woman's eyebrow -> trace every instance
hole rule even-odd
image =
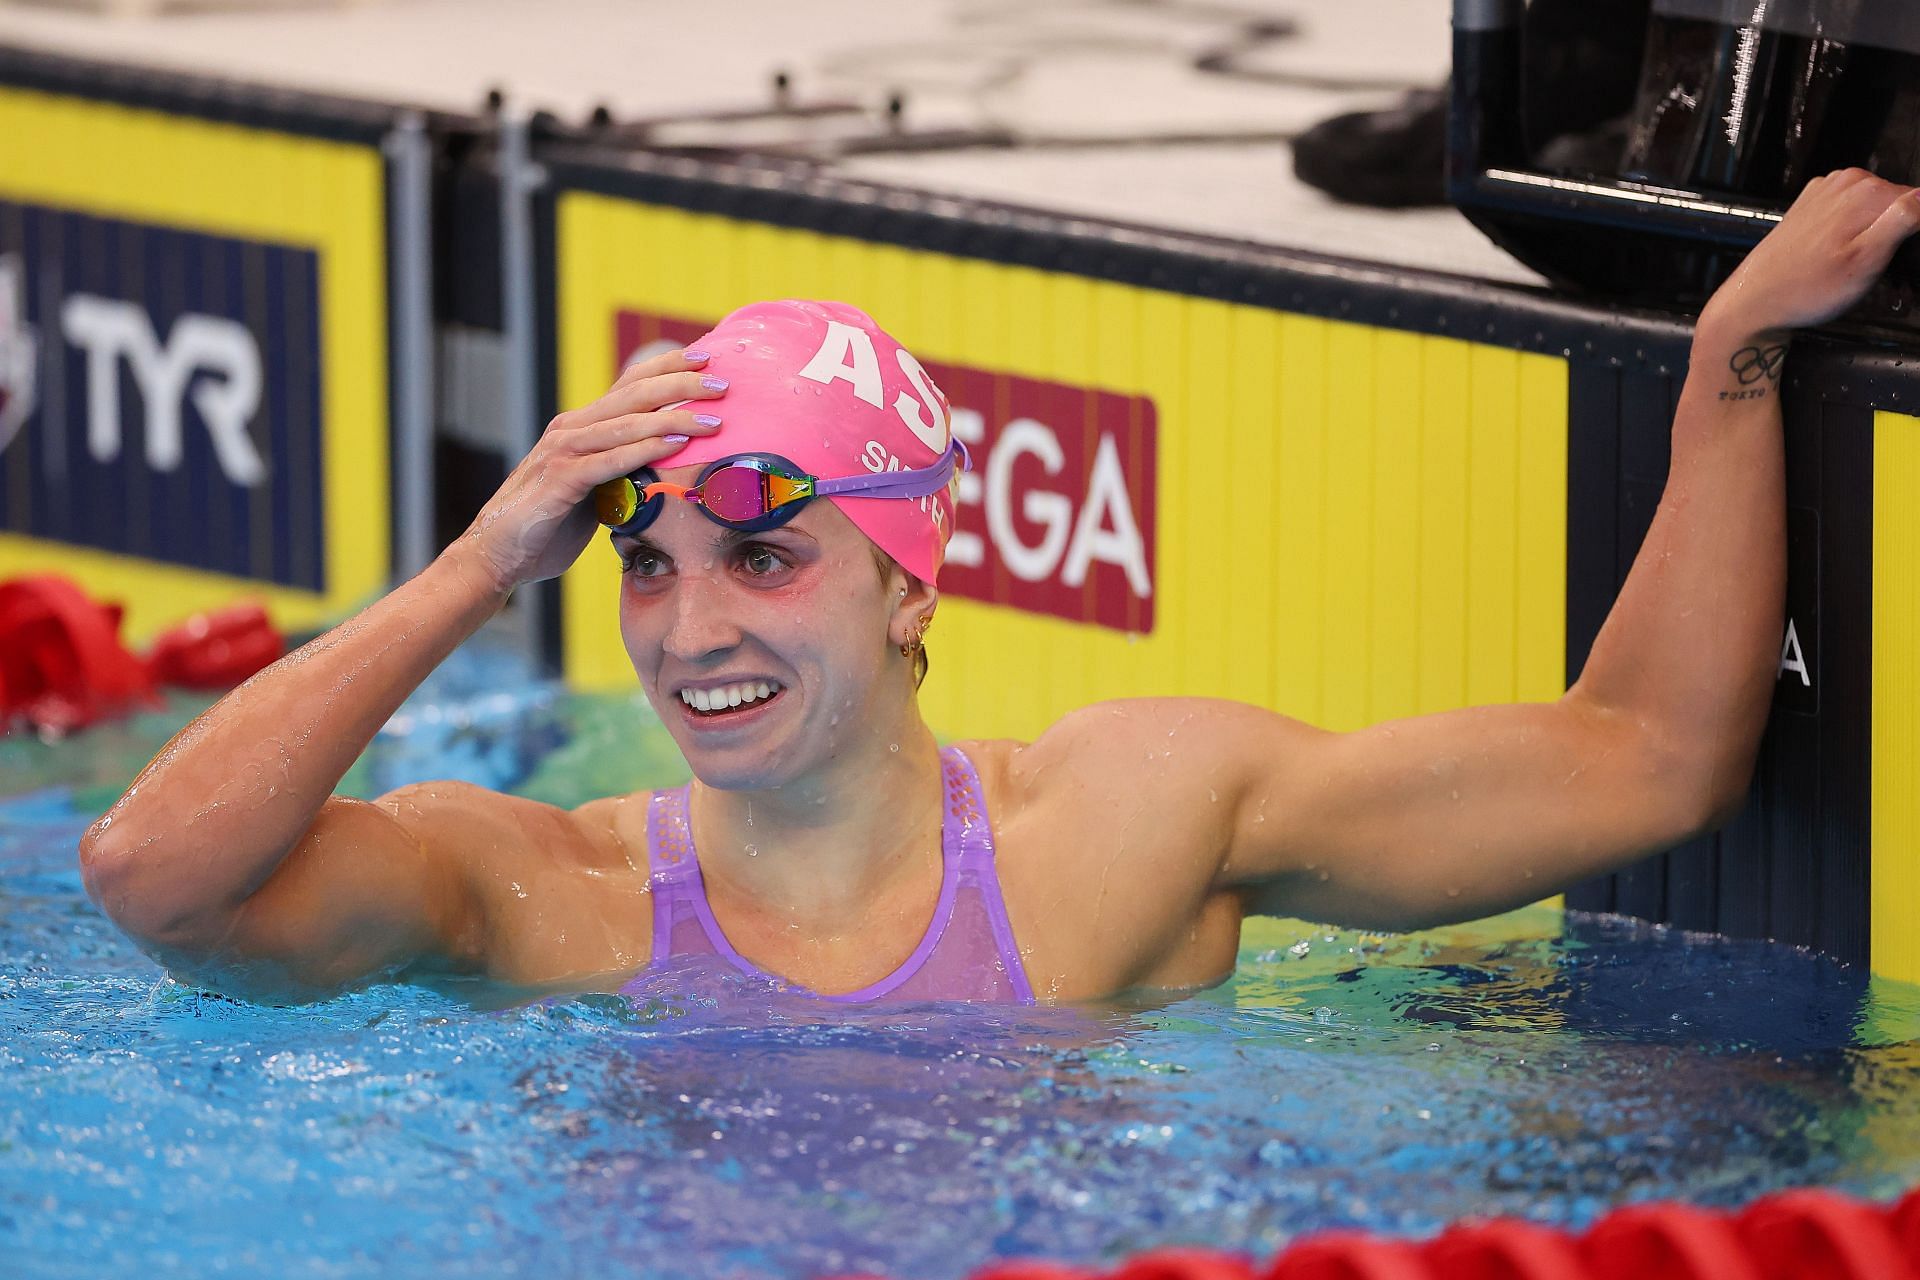
[[[646,536],[616,533],[609,536],[616,551],[626,554],[644,549],[660,555],[666,554]]]
[[[733,529],[725,529],[722,541],[723,546],[730,548],[744,542],[761,541],[770,541],[776,543],[780,540],[779,535],[789,535],[805,541],[817,544],[817,540],[803,531],[789,526],[780,526],[772,529],[756,531]]]

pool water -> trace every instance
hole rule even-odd
[[[939,1280],[1009,1256],[1045,1255],[1089,1263],[1172,1242],[1272,1253],[1300,1234],[1335,1226],[1425,1234],[1462,1215],[1502,1213],[1577,1226],[1624,1202],[1669,1197],[1729,1206],[1777,1188],[1820,1183],[1887,1197],[1920,1180],[1920,995],[1804,952],[1637,926],[1534,909],[1488,924],[1387,939],[1271,921],[1251,927],[1233,982],[1160,1008],[823,1007],[705,967],[658,975],[636,999],[590,996],[486,1014],[418,990],[385,986],[302,1009],[251,1007],[173,983],[101,918],[81,892],[73,849],[84,827],[196,703],[182,702],[74,743],[0,742],[0,958],[0,1272],[10,1277],[267,1275],[800,1277],[860,1270]],[[347,779],[360,795],[428,776],[460,776],[562,803],[685,777],[670,741],[638,698],[579,698],[526,678],[509,656],[465,651],[410,702]]]

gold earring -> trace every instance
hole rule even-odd
[[[902,657],[910,658],[923,647],[925,632],[930,629],[932,618],[930,614],[919,619],[908,640],[898,648]]]

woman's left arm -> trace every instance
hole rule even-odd
[[[1851,169],[1815,180],[1706,307],[1696,329],[1689,372],[1674,421],[1669,481],[1649,532],[1577,684],[1555,703],[1471,708],[1338,735],[1317,734],[1274,718],[1237,717],[1252,762],[1220,878],[1254,888],[1254,908],[1396,929],[1469,918],[1524,904],[1718,825],[1737,808],[1746,792],[1775,684],[1784,611],[1785,535],[1780,373],[1791,331],[1831,319],[1859,299],[1920,221],[1920,193]]]
[[[1525,904],[1715,826],[1738,806],[1747,788],[1775,683],[1784,606],[1784,482],[1778,378],[1790,331],[1830,319],[1858,300],[1920,220],[1920,194],[1853,169],[1816,180],[1708,305],[1697,326],[1690,369],[1675,419],[1668,484],[1648,535],[1576,686],[1554,703],[1473,707],[1334,735],[1253,707],[1224,703],[1137,703],[1127,719],[1180,721],[1200,731],[1166,761],[1165,784],[1233,801],[1221,824],[1215,885],[1244,892],[1249,908],[1366,927],[1403,929],[1480,916]],[[1109,719],[1106,751],[1128,749]]]

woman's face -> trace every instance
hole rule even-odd
[[[614,539],[623,564],[620,614],[623,639],[642,686],[701,781],[721,789],[762,789],[804,776],[835,755],[835,745],[868,725],[884,697],[899,697],[898,682],[912,683],[889,637],[906,603],[900,589],[910,581],[898,568],[882,577],[871,543],[828,501],[812,501],[796,518],[773,530],[744,534],[717,525],[687,502],[669,498],[654,523],[636,537]],[[696,467],[663,472],[663,479],[690,484]]]

